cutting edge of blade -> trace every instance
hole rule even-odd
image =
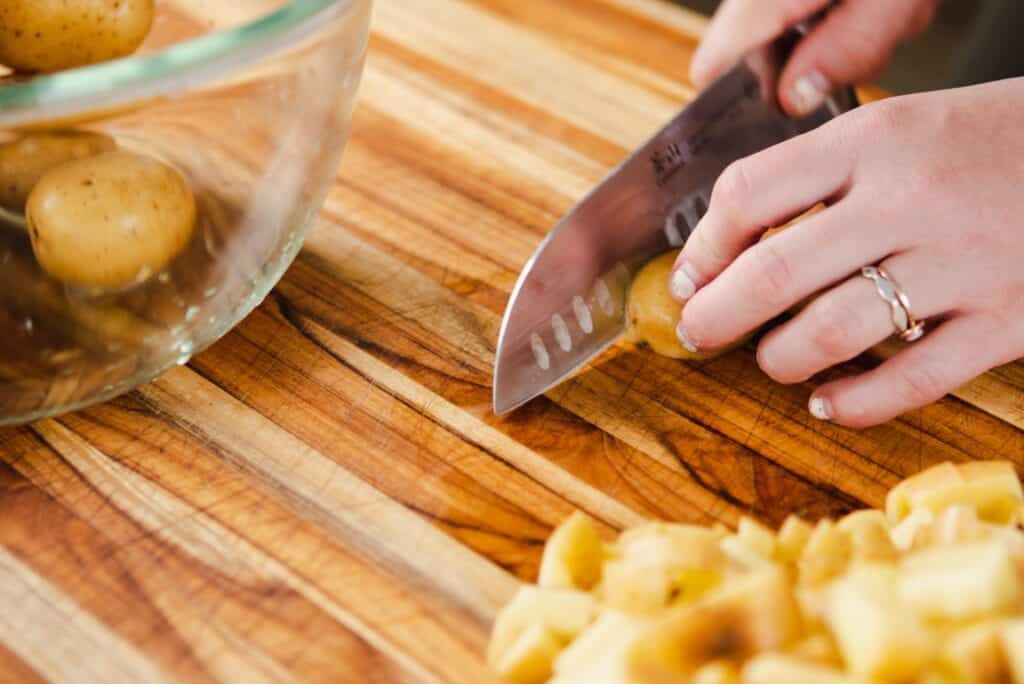
[[[542,240],[524,265],[510,294],[499,331],[493,374],[494,380],[492,391],[492,408],[495,415],[503,415],[521,406],[555,386],[564,379],[564,375],[542,390],[520,401],[504,402],[508,407],[501,408],[499,400],[501,376],[502,352],[505,347],[509,328],[520,295],[536,264],[545,250],[568,226],[572,219],[583,206],[617,176],[618,172],[642,152],[643,146],[629,155],[607,173],[602,180],[577,202],[573,207]],[[574,366],[572,373],[615,343],[614,339]],[[622,332],[626,329],[623,316]]]

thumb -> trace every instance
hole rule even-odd
[[[790,58],[780,80],[779,97],[784,108],[793,115],[806,115],[819,108],[835,87],[854,83],[875,77],[887,66],[898,44],[921,29],[931,14],[922,13],[922,2],[892,2],[888,0],[861,0],[841,4],[802,40]],[[925,5],[934,6],[929,0]]]

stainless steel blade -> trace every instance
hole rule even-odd
[[[614,343],[626,329],[626,300],[631,279],[638,266],[668,249],[681,246],[705,211],[714,182],[729,163],[814,128],[857,104],[852,90],[843,90],[812,116],[797,120],[783,115],[776,102],[777,74],[798,35],[793,32],[751,55],[700,95],[663,129],[623,163],[550,232],[524,268],[510,298],[500,332],[494,378],[494,409],[497,415],[511,410],[552,388]]]

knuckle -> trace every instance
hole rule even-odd
[[[753,188],[748,160],[741,160],[732,163],[724,170],[716,182],[712,194],[711,204],[715,209],[732,218],[740,218],[738,213],[752,195]]]
[[[948,388],[944,376],[934,363],[923,363],[911,368],[904,368],[897,371],[896,379],[902,389],[901,394],[909,407],[916,407],[933,402],[943,397],[947,392]]]
[[[717,273],[730,263],[724,249],[719,243],[716,237],[707,230],[700,230],[695,233],[695,254],[691,252],[688,256],[696,258],[698,268],[711,273]]]
[[[790,304],[792,284],[792,270],[787,260],[769,240],[752,247],[748,252],[752,270],[751,279],[753,296],[757,302],[774,310],[783,309]]]
[[[854,332],[857,321],[853,312],[845,307],[835,303],[829,297],[814,303],[810,310],[814,327],[811,336],[811,343],[824,359],[840,361],[848,358],[851,354],[857,352],[854,348]]]
[[[896,131],[905,127],[909,113],[909,107],[904,98],[897,97],[868,104],[855,111],[856,116],[852,117],[852,122],[862,137],[875,138],[880,135]]]

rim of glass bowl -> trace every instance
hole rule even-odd
[[[0,127],[22,127],[86,116],[93,111],[101,119],[104,112],[197,88],[276,53],[315,33],[327,22],[349,10],[355,0],[291,0],[288,4],[260,18],[243,25],[184,41],[152,54],[125,58],[36,77],[24,82],[0,86]]]

